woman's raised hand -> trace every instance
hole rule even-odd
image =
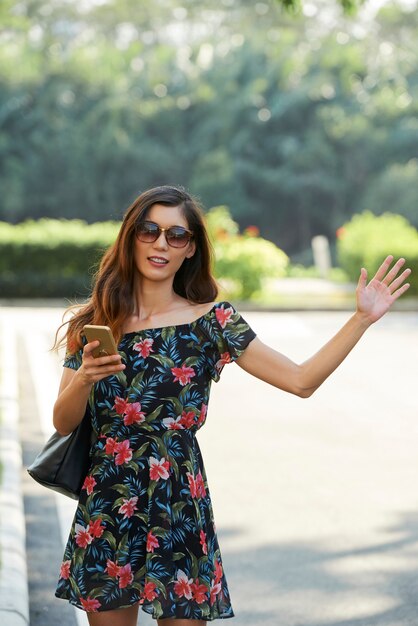
[[[371,323],[375,322],[384,315],[396,299],[406,292],[410,285],[404,282],[411,272],[411,269],[407,268],[397,277],[397,275],[406,259],[400,258],[388,273],[388,270],[393,259],[393,255],[389,255],[380,266],[372,280],[367,285],[367,269],[361,268],[360,276],[356,290],[357,309],[357,313],[361,314]]]
[[[82,357],[82,364],[78,371],[84,383],[93,384],[106,377],[111,375],[115,375],[124,370],[126,366],[121,363],[121,354],[98,357],[93,357],[92,353],[94,349],[100,345],[100,341],[96,340],[85,344]]]

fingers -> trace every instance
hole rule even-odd
[[[397,275],[402,266],[405,262],[405,258],[400,258],[386,276],[385,275],[393,259],[393,255],[389,255],[381,265],[377,271],[374,277],[377,280],[388,286],[390,285],[395,288],[408,276],[411,271],[409,268],[402,273],[398,278],[395,284],[391,285],[392,281]]]
[[[117,362],[121,360],[121,356],[119,354],[111,355],[100,357],[93,357],[93,352],[101,343],[97,340],[85,344],[83,351],[84,356],[94,358],[95,365],[99,366],[109,364],[107,363]]]
[[[390,255],[386,257],[386,258],[377,271],[374,277],[375,279],[379,281],[382,281],[383,278],[385,277],[385,275],[393,259],[393,255]],[[399,261],[403,261],[404,262],[404,259],[400,259],[398,260],[397,264],[395,264],[394,268],[392,268],[391,273],[393,273],[394,270],[395,270],[395,272],[392,277],[394,277],[396,274],[400,266],[395,270],[397,264],[399,264]]]
[[[365,268],[361,268],[360,275],[358,282],[358,284],[357,289],[361,289],[364,288],[367,282],[367,271]]]
[[[100,345],[100,341],[96,340],[85,344],[83,351],[83,367],[86,378],[91,382],[94,383],[110,375],[114,375],[122,371],[126,368],[125,364],[121,363],[122,358],[120,354],[98,357],[94,358],[92,353],[94,349]]]
[[[409,283],[405,283],[405,284],[394,292],[393,291],[392,296],[394,300],[396,299],[404,293],[405,293],[410,286],[410,284]]]
[[[389,285],[396,276],[404,263],[405,263],[405,259],[404,258],[400,258],[395,264],[388,274],[387,275],[382,282],[387,285]]]
[[[395,291],[411,273],[411,269],[407,267],[398,278],[389,284],[388,284],[393,296]],[[407,285],[406,289],[410,286],[409,283],[405,283],[407,284],[402,286],[404,287]]]
[[[94,358],[92,355],[93,350],[100,345],[100,341],[99,340],[95,340],[86,344],[85,345],[83,349],[83,356],[85,356]]]

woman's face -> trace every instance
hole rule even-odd
[[[139,273],[142,277],[152,281],[164,281],[169,279],[173,280],[176,273],[186,258],[190,258],[195,253],[195,243],[192,238],[184,248],[176,248],[168,245],[165,231],[160,233],[160,235],[155,242],[151,243],[142,242],[135,238],[134,258],[136,267]],[[154,204],[149,210],[144,219],[158,224],[162,228],[168,228],[172,226],[181,226],[189,230],[188,223],[179,207],[167,206],[158,204]]]

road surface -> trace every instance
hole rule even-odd
[[[207,422],[198,435],[208,477],[221,549],[235,615],[233,626],[404,626],[418,623],[418,314],[391,312],[371,327],[335,373],[308,399],[299,399],[249,376],[235,364],[225,367],[220,384],[213,384]],[[55,582],[76,503],[41,487],[24,475],[24,483],[31,603],[31,626],[80,626],[87,623],[83,612],[54,597]],[[18,337],[22,435],[26,463],[30,462],[44,439],[52,432],[51,415],[62,367],[57,357],[48,351],[63,310],[58,309],[2,308],[1,321]],[[298,363],[310,358],[345,322],[351,313],[251,313],[243,314],[262,340]],[[141,610],[138,624],[146,626],[157,623]]]

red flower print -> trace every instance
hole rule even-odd
[[[162,421],[164,425],[167,429],[177,430],[184,429],[184,425],[181,422],[181,416],[179,416],[175,419],[171,417],[169,418],[164,418]]]
[[[150,530],[148,533],[147,539],[147,543],[146,548],[147,552],[154,552],[154,548],[155,548],[159,547],[159,543],[157,537],[154,536]]]
[[[183,411],[180,418],[180,422],[184,427],[185,428],[190,428],[195,422],[195,413],[192,411],[188,411],[190,412]]]
[[[207,599],[207,589],[205,585],[204,584],[200,584],[198,578],[196,578],[194,583],[191,584],[191,588],[193,595],[193,599],[199,604],[203,602]]]
[[[222,369],[224,365],[230,363],[231,361],[231,356],[229,352],[225,352],[221,354],[221,358],[216,362],[215,367],[219,372]]]
[[[119,576],[119,587],[120,589],[125,588],[133,582],[133,574],[131,570],[131,566],[129,563],[124,566],[120,568],[118,576]]]
[[[200,470],[196,476],[196,487],[198,492],[198,496],[202,497],[206,496],[206,492],[202,475]]]
[[[80,597],[80,601],[85,611],[90,612],[95,612],[100,608],[101,604],[97,599],[88,597],[86,600]]]
[[[200,543],[202,547],[202,550],[203,554],[207,555],[207,550],[206,535],[204,531],[202,529],[200,532]]]
[[[150,338],[145,338],[139,342],[135,344],[134,343],[133,349],[139,352],[143,358],[147,358],[149,356],[150,352],[153,352],[152,347],[154,340]]]
[[[106,440],[105,448],[105,452],[107,455],[111,455],[115,453],[115,447],[116,449],[117,442],[115,439],[108,437]]]
[[[179,369],[178,367],[170,368],[174,376],[174,382],[178,381],[182,387],[189,383],[191,378],[195,376],[195,372],[193,368],[186,366],[184,363]]]
[[[191,494],[191,496],[197,498],[206,496],[206,492],[202,476],[200,470],[195,477],[188,472],[186,473],[189,483]]]
[[[142,423],[145,419],[145,413],[141,411],[141,405],[138,401],[134,403],[128,404],[125,410],[124,423],[126,425],[130,425],[134,423]]]
[[[216,597],[217,594],[220,593],[221,589],[221,584],[220,582],[216,582],[213,580],[211,581],[210,596],[210,605],[213,605],[215,601]]]
[[[121,415],[124,414],[129,403],[126,399],[119,397],[115,397],[114,402],[114,407],[117,413]]]
[[[222,328],[225,328],[226,324],[229,322],[231,317],[233,313],[233,311],[232,307],[229,307],[225,309],[222,307],[220,307],[215,309],[215,313],[217,320]]]
[[[183,570],[178,570],[177,575],[177,580],[174,585],[174,592],[180,597],[185,596],[188,600],[192,599],[192,594],[191,583],[193,583],[193,579],[189,579]]]
[[[119,576],[119,574],[121,567],[116,564],[116,562],[114,562],[109,559],[107,561],[107,566],[105,570],[109,575],[110,576],[115,578]]]
[[[76,540],[76,544],[80,547],[85,548],[92,542],[93,538],[88,529],[79,524],[75,524]]]
[[[156,587],[155,583],[151,582],[147,582],[144,587],[143,595],[146,599],[150,601],[154,600],[157,596]]]
[[[207,412],[207,405],[203,403],[202,402],[200,414],[197,423],[197,425],[200,426],[205,420]]]
[[[189,483],[189,485],[192,498],[197,497],[197,493],[196,482],[194,476],[188,472],[186,473]]]
[[[215,581],[216,583],[220,581],[222,577],[223,573],[223,569],[221,563],[217,561],[215,561]]]
[[[93,491],[95,485],[97,484],[95,479],[91,476],[86,476],[82,488],[87,490],[87,494],[90,495]]]
[[[149,457],[150,471],[150,480],[159,480],[159,478],[168,479],[169,475],[168,471],[170,466],[168,459],[167,462],[163,456],[160,460],[153,457]]]
[[[124,499],[122,504],[119,509],[118,513],[124,515],[124,518],[129,518],[133,515],[135,510],[137,510],[137,506],[136,506],[138,499],[136,496],[129,499]]]
[[[105,526],[101,526],[102,519],[100,518],[93,522],[90,519],[88,531],[93,537],[100,538],[105,530]]]
[[[70,574],[70,567],[71,561],[67,560],[62,562],[60,569],[60,578],[67,579],[69,578]]]
[[[115,447],[116,454],[115,461],[116,465],[121,465],[126,462],[130,461],[132,458],[132,449],[129,447],[130,443],[129,439],[117,443]]]

